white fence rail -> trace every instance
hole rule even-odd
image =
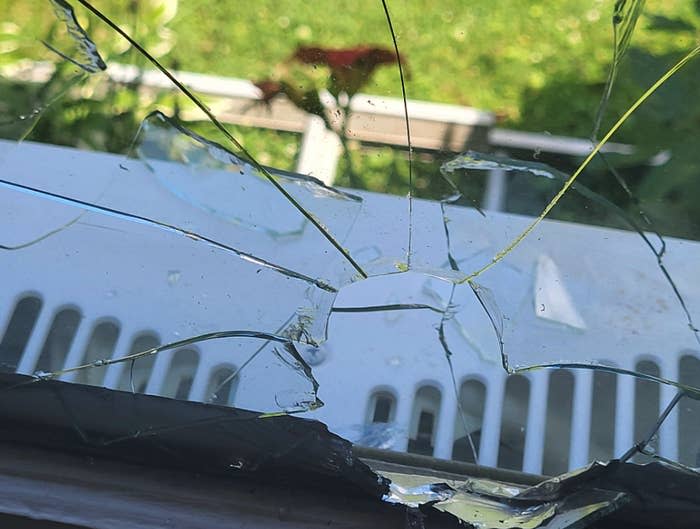
[[[301,173],[311,175],[329,184],[333,182],[341,151],[337,135],[324,127],[321,120],[298,109],[284,96],[277,98],[268,106],[260,104],[261,92],[251,81],[189,72],[175,72],[175,76],[185,85],[199,95],[215,99],[209,104],[221,122],[253,127],[302,133],[302,145],[296,170]],[[517,149],[584,157],[593,147],[589,140],[548,134],[518,131],[495,127],[495,118],[490,112],[462,106],[420,101],[408,100],[408,110],[412,134],[412,145],[415,149],[430,151],[462,152],[468,148],[490,150]],[[397,98],[358,93],[351,101],[351,118],[347,127],[347,137],[363,142],[389,145],[400,148],[407,148],[403,100]],[[157,70],[142,71],[133,66],[112,64],[107,71],[108,78],[117,83],[138,83],[146,89],[174,90],[172,83]],[[4,73],[14,78],[31,82],[47,81],[53,70],[52,64],[34,63],[20,68],[5,68]],[[634,150],[633,146],[611,142],[603,147],[602,152],[625,154],[631,154]],[[334,104],[331,95],[322,93],[322,101],[330,108]],[[197,110],[184,113],[185,118],[202,119]],[[486,200],[486,204],[497,204],[503,200],[497,197]]]

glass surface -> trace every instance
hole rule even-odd
[[[699,332],[700,190],[697,175],[698,4],[626,2],[503,3],[458,1],[398,3],[368,0],[319,10],[290,0],[258,2],[241,10],[226,2],[152,0],[127,3],[0,1],[6,17],[0,26],[0,256],[4,272],[0,308],[0,367],[6,372],[253,410],[261,415],[295,413],[316,419],[358,444],[537,473],[560,474],[596,459],[619,457],[638,444],[636,460],[655,457],[693,467],[698,465]]]

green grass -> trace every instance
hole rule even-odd
[[[409,61],[411,76],[406,88],[411,98],[473,106],[498,112],[506,126],[584,136],[589,133],[600,91],[591,89],[590,85],[604,83],[612,51],[611,15],[613,2],[566,0],[555,1],[485,0],[443,0],[436,2],[424,0],[394,0],[389,2],[400,48]],[[391,46],[390,37],[379,0],[305,2],[297,0],[258,1],[254,3],[191,0],[180,3],[177,15],[170,26],[178,36],[172,55],[183,69],[254,79],[269,76],[275,64],[285,59],[299,43],[341,47],[366,43]],[[646,15],[633,42],[658,53],[686,49],[692,44],[693,34],[681,36],[643,31],[651,19]],[[648,2],[647,12],[676,16],[696,22],[700,20],[688,1]],[[400,86],[395,68],[382,68],[366,91],[400,97]],[[552,93],[547,89],[554,86],[560,88]],[[538,109],[529,108],[528,104],[538,104]]]
[[[578,136],[588,135],[612,53],[611,15],[614,1],[585,1],[455,0],[390,0],[389,4],[400,49],[407,59],[411,75],[406,87],[410,98],[472,106],[497,112],[504,126]],[[110,0],[94,3],[152,49],[160,49],[166,40],[164,63],[186,70],[251,79],[270,77],[278,65],[301,43],[337,47],[371,44],[392,46],[380,0],[339,1],[261,0],[255,2],[198,0],[179,1],[174,19],[166,21],[155,7],[163,1],[137,2],[138,12],[127,9],[125,0]],[[694,32],[649,31],[657,15],[680,18],[698,28],[700,20],[690,1],[649,2],[632,43],[656,54],[686,51],[696,38]],[[34,37],[33,53],[40,48],[35,38],[48,28],[53,17],[47,2],[0,0],[6,23],[15,23],[25,35]],[[124,45],[101,24],[89,24],[90,33],[106,55],[121,61],[135,61],[135,53],[123,54]],[[380,68],[365,91],[399,97],[401,93],[397,72],[393,67]],[[76,11],[87,22],[84,9],[76,6]]]
[[[505,126],[538,131],[584,136],[589,132],[612,53],[611,17],[613,0],[529,0],[469,0],[389,0],[389,4],[400,47],[411,68],[407,89],[410,98],[472,106],[497,112]],[[261,0],[254,2],[199,0],[179,1],[175,18],[166,22],[155,7],[165,0],[138,1],[139,13],[127,11],[124,1],[110,0],[94,3],[153,50],[166,40],[171,51],[162,57],[165,63],[186,70],[253,79],[266,78],[300,43],[339,47],[366,44],[392,46],[380,0],[339,1]],[[632,43],[656,54],[686,51],[696,38],[694,32],[648,31],[656,15],[678,17],[700,28],[700,17],[688,0],[649,1]],[[52,18],[46,2],[0,0],[6,22],[15,21],[39,34]],[[365,91],[399,97],[401,92],[396,69],[387,67],[380,69]],[[134,61],[134,54],[120,55],[124,47],[100,24],[92,24],[89,31],[100,47],[117,60]],[[76,11],[86,20],[85,11],[76,6]]]

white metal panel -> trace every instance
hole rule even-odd
[[[437,423],[435,454],[440,457],[451,456],[456,399],[442,349],[437,342],[435,325],[425,323],[424,314],[406,312],[332,315],[328,342],[322,346],[327,359],[313,369],[320,384],[320,396],[328,405],[308,416],[322,419],[334,429],[365,422],[369,397],[376,388],[390,386],[397,396],[395,422],[405,433],[393,447],[405,450],[417,389],[428,380],[436,380],[441,388],[442,403]],[[56,311],[66,304],[78,307],[86,316],[71,347],[66,366],[78,364],[96,320],[107,317],[120,321],[121,329],[113,357],[128,355],[133,339],[141,332],[151,329],[160,333],[174,318],[207,317],[214,329],[229,328],[226,313],[230,303],[212,294],[205,309],[196,304],[171,306],[161,301],[170,297],[173,288],[166,275],[135,277],[130,296],[118,296],[83,288],[82,283],[63,284],[59,270],[44,265],[51,258],[41,254],[41,245],[36,245],[27,252],[27,267],[14,269],[7,289],[3,292],[1,321],[7,321],[18,295],[36,288],[45,301],[18,371],[32,374]],[[500,365],[499,352],[490,328],[486,334],[465,336],[458,353],[452,356],[457,381],[480,373],[487,385],[487,399],[480,451],[481,463],[494,466],[497,462],[505,376]],[[107,155],[27,144],[18,147],[0,142],[0,154],[11,166],[14,178],[27,183],[41,184],[40,175],[50,171],[56,175],[70,170],[73,179],[58,186],[71,185],[92,197],[102,189],[91,168],[115,163],[116,158]],[[436,302],[430,295],[445,299],[440,289],[448,285],[419,272],[374,278],[342,288],[335,306],[356,306],[402,302]],[[405,200],[365,193],[365,207],[373,211],[359,220],[347,242],[349,248],[367,247],[378,233],[385,239],[398,242],[386,252],[393,257],[405,251]],[[613,240],[609,248],[636,248],[640,243],[635,234],[556,222],[543,222],[542,233],[562,242],[556,256],[547,256],[562,270],[568,270],[581,258],[567,242],[573,237],[586,242],[602,236]],[[548,372],[541,371],[528,374],[531,381],[523,471],[541,473],[548,388]],[[576,372],[570,466],[579,466],[587,461],[591,410],[592,372]],[[616,406],[615,452],[618,456],[632,446],[634,427],[634,377],[619,376]],[[421,241],[442,240],[439,212],[434,203],[415,201]],[[649,331],[650,348],[670,350],[661,364],[663,377],[676,378],[679,349],[673,338],[663,333],[661,327]],[[191,398],[202,399],[213,368],[223,362],[232,362],[232,358],[203,355],[193,383]],[[494,234],[474,233],[474,237],[492,237],[493,244],[510,237],[524,219],[495,214],[490,220]],[[677,456],[677,415],[674,411],[660,431],[660,450],[667,457]],[[176,198],[155,186],[137,200],[167,208],[184,207]],[[158,356],[147,392],[159,393],[169,362],[169,354]],[[418,257],[421,264],[439,266],[444,247],[439,244],[419,251]],[[128,362],[108,368],[105,387],[116,388]],[[676,254],[695,256],[699,252],[697,242],[671,241]],[[522,252],[512,259],[519,268],[535,267],[541,256]],[[214,284],[227,274],[212,263],[200,263]],[[584,284],[615,272],[614,267],[597,267],[597,277],[564,278],[569,282],[575,279]],[[99,244],[92,248],[95,264],[113,257],[100,254]],[[667,386],[662,389],[662,407],[676,391]],[[164,256],[145,250],[139,259],[156,260]],[[466,210],[455,222],[470,222],[473,212]],[[691,273],[680,273],[680,282],[692,283]],[[392,262],[376,265],[386,272],[396,265]],[[161,335],[162,341],[170,341],[183,336]],[[635,365],[637,355],[629,357],[629,365]],[[586,326],[596,324],[588,314]],[[430,218],[438,221],[432,231]],[[134,257],[122,256],[125,262]],[[200,212],[203,223],[207,216]]]

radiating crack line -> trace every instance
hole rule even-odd
[[[165,67],[132,37],[99,10],[86,0],[76,0],[82,5],[125,39],[141,54],[162,73],[191,101],[202,111],[216,128],[237,148],[245,155],[250,163],[295,207],[352,266],[362,278],[368,278],[367,274],[347,251],[313,215],[306,211],[303,207],[271,174],[264,166],[260,164],[236,138],[228,131],[207,106],[203,103]]]
[[[275,271],[284,275],[307,282],[325,291],[336,293],[338,289],[318,279],[310,277],[300,273],[275,264],[205,236],[147,217],[122,211],[112,208],[98,205],[78,199],[65,196],[18,183],[0,179],[0,186],[44,198],[50,198],[57,202],[79,207],[86,210],[139,223],[188,237],[193,240],[203,242],[218,249],[233,253],[244,260]]]
[[[402,64],[395,32],[386,0],[381,0],[386,19],[392,39],[395,52],[400,79],[402,95],[408,151],[408,162],[409,178],[408,201],[409,219],[408,234],[407,267],[411,269],[412,257],[413,231],[412,227],[413,217],[413,149],[412,145],[410,123],[407,105],[407,96]]]
[[[672,76],[700,53],[700,45],[688,53],[665,73],[644,92],[623,114],[608,131],[574,172],[567,180],[564,185],[551,200],[540,215],[533,221],[509,244],[495,255],[490,262],[468,276],[459,282],[467,282],[474,279],[491,268],[502,260],[520,244],[539,224],[549,213],[573,184],[579,176],[601,149],[628,119],[646,100]]]
[[[640,16],[644,8],[645,0],[632,0],[628,11],[624,12],[627,1],[623,0],[615,3],[612,19],[613,37],[613,56],[610,68],[601,100],[597,110],[591,137],[595,143],[600,128],[601,122],[611,95],[613,86],[617,76],[618,67],[621,59],[627,51],[633,33]],[[622,32],[618,31],[620,26],[622,26]]]
[[[332,313],[358,313],[379,312],[390,311],[413,310],[428,310],[439,313],[444,313],[444,310],[427,304],[385,304],[383,305],[377,305],[353,307],[333,307],[331,310]]]
[[[659,417],[656,423],[652,427],[644,438],[636,443],[624,455],[620,457],[620,460],[624,462],[629,460],[633,455],[639,452],[644,453],[648,444],[649,444],[654,436],[658,431],[661,425],[666,419],[673,409],[686,394],[682,391],[678,391],[674,397],[666,407]]]
[[[458,390],[452,357],[453,354],[447,342],[444,331],[446,321],[448,312],[453,302],[456,285],[452,283],[450,296],[437,330],[440,343],[443,349],[449,368],[451,380],[456,399],[458,411],[474,460],[475,465],[479,465],[478,454],[471,433],[468,428],[464,410],[462,405],[462,401],[459,389]]]

